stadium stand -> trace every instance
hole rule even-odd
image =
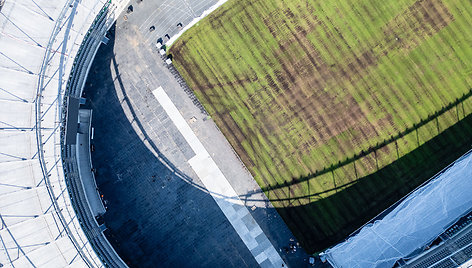
[[[400,267],[423,268],[432,267],[436,268],[447,267],[457,267],[465,263],[472,258],[472,212],[470,212],[465,216],[463,217],[448,229],[436,239],[434,245],[430,245],[422,252],[418,254],[404,258],[403,261],[399,261],[396,266]]]
[[[80,96],[88,69],[107,28],[111,26],[127,1],[85,0],[8,0],[0,2],[0,192],[0,267],[103,267],[107,266],[126,267],[102,234],[88,205],[79,181],[74,142],[67,146],[64,142],[68,106],[68,97]]]

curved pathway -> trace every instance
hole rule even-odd
[[[186,94],[161,58],[153,42],[167,29],[156,24],[154,31],[149,32],[148,22],[160,15],[152,10],[161,4],[142,2],[133,6],[133,12],[126,15],[126,20],[121,17],[110,34],[108,45],[101,47],[90,72],[86,87],[87,106],[93,109],[94,116],[92,124],[95,130],[93,163],[97,170],[97,184],[108,202],[108,211],[105,215],[108,236],[122,258],[132,266],[149,267],[157,266],[162,267],[258,267],[275,267],[283,262],[269,261],[269,247],[280,254],[288,266],[302,267],[306,256],[300,248],[294,253],[286,253],[282,248],[288,246],[292,235],[251,176],[243,166],[213,122],[195,105],[191,95]],[[202,183],[200,171],[188,163],[197,154],[169,112],[152,93],[159,87],[175,106],[183,119],[221,171],[228,184],[239,197],[219,195],[207,190],[208,183]],[[244,238],[227,213],[222,211],[219,199],[226,199],[227,203],[233,204],[233,210],[245,215],[240,221],[243,226],[258,225],[263,232],[262,236],[257,235],[255,247],[248,244],[248,238]],[[168,34],[174,34],[178,31],[177,27]]]

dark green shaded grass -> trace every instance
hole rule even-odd
[[[436,159],[435,151],[456,155],[455,145],[440,142],[429,149],[421,149],[421,157],[408,158],[413,163],[397,165],[392,169],[387,168],[416,151],[443,133],[472,112],[470,93],[472,86],[472,7],[468,1],[412,0],[386,1],[375,0],[337,1],[231,0],[184,34],[171,48],[177,68],[203,104],[272,202],[279,210],[287,223],[309,251],[318,250],[354,230],[376,211],[380,211],[428,178],[424,175],[406,180],[402,174],[428,173],[421,168],[420,162],[429,158],[439,170],[453,160],[446,157]],[[390,174],[380,173],[390,179],[366,179],[382,170],[389,170]],[[442,139],[468,147],[467,142],[451,137]],[[468,128],[461,128],[464,133],[470,133]]]

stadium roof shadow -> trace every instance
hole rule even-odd
[[[371,174],[358,179],[347,185],[338,186],[335,193],[325,198],[316,198],[320,193],[298,197],[296,199],[311,198],[317,200],[302,206],[278,207],[279,214],[289,218],[304,213],[315,211],[320,214],[331,214],[333,203],[340,204],[337,213],[348,219],[345,224],[336,223],[336,218],[333,217],[331,232],[324,236],[319,234],[327,233],[320,225],[320,221],[308,224],[298,221],[287,222],[294,235],[298,237],[306,250],[310,253],[321,251],[341,241],[369,221],[381,213],[388,212],[395,203],[471,149],[472,143],[472,114],[470,114],[419,147],[388,165]],[[372,185],[384,185],[378,191],[368,190],[373,188]],[[314,177],[294,179],[294,183],[299,183],[298,180],[305,181]],[[283,186],[290,188],[290,184]]]
[[[410,134],[418,136],[418,129],[429,123],[435,124],[439,134],[410,152],[398,158],[393,162],[368,175],[354,178],[347,183],[322,191],[305,195],[291,196],[283,198],[270,198],[272,202],[279,202],[286,205],[276,205],[278,212],[282,216],[293,233],[300,241],[307,252],[311,253],[318,252],[343,240],[359,228],[403,198],[409,193],[471,149],[472,143],[472,113],[466,116],[447,129],[440,131],[437,119],[445,113],[459,107],[463,108],[464,102],[471,102],[472,90],[415,125],[401,132],[378,144],[314,173],[304,177],[294,178],[288,182],[260,188],[269,196],[274,191],[280,190],[291,193],[291,187],[296,187],[305,182],[316,180],[318,176],[326,175],[333,176],[338,169],[351,165],[366,156],[376,157],[376,152],[386,146],[396,144],[398,140]],[[311,215],[314,221],[306,222],[298,215]],[[239,197],[243,200],[252,201],[252,194]],[[296,205],[296,200],[302,200],[306,205]],[[328,215],[329,220],[321,219],[320,215]],[[380,189],[372,186],[383,185]],[[337,221],[340,217],[347,221]],[[339,205],[333,209],[333,204]]]
[[[300,183],[312,179],[316,177],[333,171],[339,168],[350,164],[370,154],[374,153],[382,148],[391,144],[395,144],[398,140],[414,131],[418,137],[418,129],[435,120],[437,121],[440,116],[454,108],[462,104],[472,96],[472,89],[467,93],[463,94],[463,96],[457,99],[439,110],[425,119],[414,125],[409,127],[393,136],[393,135],[389,138],[380,143],[378,143],[374,146],[372,146],[365,150],[363,150],[359,153],[333,164],[307,176],[293,179],[293,183]],[[287,186],[287,184],[277,184],[275,185],[271,185],[267,187],[263,187],[262,190],[265,191],[274,190],[279,188],[283,188]],[[350,183],[346,185],[341,185],[336,187],[332,190],[341,189],[353,183]],[[441,132],[438,124],[437,126],[438,132]]]
[[[157,134],[147,132],[138,117],[128,96],[120,74],[120,67],[117,63],[114,50],[115,40],[115,25],[107,34],[110,40],[107,45],[101,46],[88,75],[83,97],[87,98],[86,106],[93,109],[92,124],[94,131],[92,162],[95,169],[98,188],[106,200],[107,210],[103,218],[107,227],[105,234],[118,253],[130,267],[256,267],[258,264],[206,189],[182,172],[160,152],[153,140]],[[284,258],[285,261],[297,267],[304,263],[301,251]],[[281,241],[279,235],[288,242],[287,234],[273,232],[269,235],[276,241]],[[264,208],[272,211],[264,214],[275,213],[275,208]],[[260,226],[265,232],[268,226]],[[273,245],[277,248],[283,245]]]

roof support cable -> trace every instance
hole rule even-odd
[[[14,63],[24,70],[29,74],[34,74],[34,73],[23,66],[11,58],[6,55],[2,52],[0,50],[0,54],[7,58],[8,59],[12,62]]]
[[[14,26],[27,37],[37,45],[37,46],[42,47],[42,45],[40,44],[35,40],[31,37],[19,27],[4,14],[0,12],[0,14],[2,14],[7,20],[8,21]]]
[[[42,112],[42,114],[38,121],[36,123],[31,129],[32,130],[36,129],[37,127],[44,117],[48,112],[53,105],[55,104],[59,97],[60,96],[56,96],[56,98],[54,100],[49,106],[46,110],[47,111]],[[43,129],[45,128],[41,128],[39,129]]]
[[[54,74],[50,76],[49,79],[43,87],[42,89],[46,88],[53,79],[59,70],[59,68],[57,68],[57,70],[53,73]],[[33,102],[34,104],[34,101]]]
[[[54,19],[45,12],[34,0],[30,0],[47,16],[51,21],[54,21]]]
[[[2,155],[17,159],[22,160],[27,160],[26,158],[17,156],[4,153],[0,152],[0,155]]]
[[[18,127],[3,121],[0,121],[0,125],[3,124],[9,127],[0,127],[0,130],[13,130],[11,129],[18,130],[24,132],[26,130],[32,131],[33,130],[29,128],[31,127]]]
[[[31,189],[32,188],[28,186],[16,185],[12,184],[0,183],[0,186],[10,187],[15,188],[19,188],[25,190]],[[3,215],[3,217],[15,217],[12,215]],[[19,216],[14,216],[17,217],[21,217]]]
[[[9,253],[7,249],[2,236],[1,235],[0,233],[0,239],[2,243],[2,244],[7,256],[10,263],[13,268],[15,267],[12,261]],[[0,229],[3,229],[3,225],[2,228]]]
[[[5,223],[5,222],[1,214],[0,215],[0,219],[2,223],[2,227],[6,227],[5,228],[9,234],[16,245],[18,249],[24,256],[33,267],[36,268],[36,267],[29,257],[27,255],[23,250],[21,246],[20,246],[11,232],[8,227]],[[2,242],[3,244],[3,240],[2,238]],[[6,249],[4,245],[5,251]],[[11,264],[13,265],[12,262]],[[11,260],[10,261],[11,263]]]
[[[7,90],[0,87],[0,91],[2,91],[10,95],[23,102],[28,103],[28,101],[27,100],[20,97],[12,93]]]

